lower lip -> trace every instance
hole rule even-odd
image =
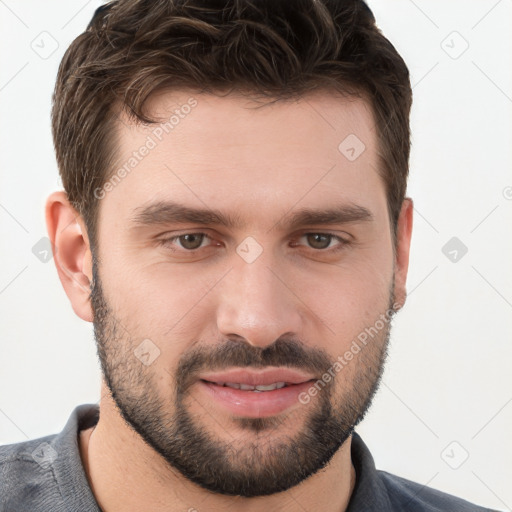
[[[215,401],[223,406],[236,416],[250,418],[258,418],[274,416],[283,412],[292,406],[299,403],[298,396],[311,386],[312,381],[286,386],[282,388],[269,391],[258,392],[241,390],[219,385],[209,382],[200,380],[199,384]]]

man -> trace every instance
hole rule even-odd
[[[392,317],[403,306],[412,226],[412,201],[405,197],[408,170],[411,91],[407,67],[376,27],[371,12],[362,1],[299,0],[291,2],[116,0],[99,9],[86,31],[73,42],[62,61],[55,90],[52,123],[58,163],[65,191],[52,193],[47,202],[47,223],[59,277],[78,317],[93,324],[104,379],[99,409],[93,405],[78,406],[61,434],[5,447],[0,452],[0,510],[31,511],[246,511],[486,510],[462,500],[375,469],[370,453],[354,429],[369,408],[383,371]]]

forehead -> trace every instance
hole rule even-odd
[[[384,186],[378,174],[378,163],[374,120],[370,106],[362,99],[326,92],[320,92],[291,100],[267,103],[238,94],[222,96],[183,90],[162,92],[151,97],[146,106],[149,114],[161,122],[149,125],[133,124],[124,116],[118,126],[118,149],[116,173],[121,176],[113,182],[101,207],[127,214],[150,201],[171,199],[200,206],[235,208],[240,215],[247,206],[257,207],[260,217],[273,208],[287,209],[300,202],[307,206],[333,200],[362,203],[384,198]]]
[[[339,144],[349,135],[357,136],[370,151],[375,144],[374,123],[371,108],[365,100],[351,96],[343,96],[338,93],[322,91],[291,99],[254,99],[240,93],[233,93],[223,96],[208,94],[196,94],[184,91],[154,93],[145,106],[150,114],[159,118],[162,122],[145,130],[140,127],[129,131],[123,130],[122,140],[130,145],[133,141],[131,135],[150,133],[157,139],[175,139],[176,145],[175,150],[179,150],[178,144],[185,150],[194,149],[193,154],[202,157],[202,148],[219,147],[219,156],[226,156],[226,150],[236,158],[241,156],[241,149],[245,148],[249,151],[256,146],[261,156],[299,158],[305,154],[314,158],[326,149],[339,151]],[[296,146],[296,154],[283,154],[282,149]]]

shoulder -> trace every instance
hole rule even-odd
[[[491,509],[478,506],[462,499],[381,470],[377,470],[372,456],[368,448],[358,434],[354,432],[352,438],[351,454],[354,467],[356,471],[356,482],[349,508],[349,512],[357,512],[361,510],[376,512],[391,511],[426,512],[492,512]]]
[[[60,496],[57,483],[52,464],[57,455],[54,445],[57,436],[53,435],[15,444],[0,446],[0,510],[11,511],[38,510],[37,506],[44,503],[53,504]]]
[[[478,506],[462,499],[426,486],[389,473],[384,471],[379,470],[378,473],[382,482],[386,488],[389,499],[392,504],[394,509],[401,510],[407,510],[421,512],[439,512],[443,511],[470,512],[490,512],[491,509]]]
[[[99,510],[88,484],[79,453],[78,438],[79,432],[95,424],[98,420],[99,410],[96,404],[84,404],[75,408],[61,433],[19,443],[0,446],[0,512],[62,512],[72,510],[95,511]]]
[[[54,446],[57,435],[48,436],[19,443],[0,446],[0,473],[2,476],[9,475],[18,476],[16,475],[25,476],[34,475],[35,477],[47,474],[47,470],[51,465],[57,454]],[[8,485],[13,483],[3,477],[0,481],[0,489],[4,489]]]

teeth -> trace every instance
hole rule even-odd
[[[255,387],[257,389],[255,390],[264,391],[268,391],[276,389],[280,389],[280,388],[284,387],[285,383],[283,382],[277,382],[279,383],[275,383],[268,385],[259,385]]]
[[[232,383],[226,382],[228,383],[219,383],[217,384],[236,389],[244,390],[248,391],[250,390],[256,392],[269,391],[285,387],[285,382],[280,382],[274,383],[267,385],[259,385],[255,386],[244,384],[236,383]]]

